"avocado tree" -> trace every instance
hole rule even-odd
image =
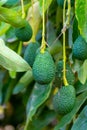
[[[87,0],[37,0],[1,0],[0,3],[0,129],[5,129],[8,124],[12,126],[7,129],[30,130],[87,130],[87,70],[87,11],[86,13],[87,5]]]

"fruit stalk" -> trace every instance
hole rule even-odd
[[[63,33],[63,77],[64,85],[67,86],[68,84],[66,77],[66,55],[65,42],[65,30]],[[64,2],[63,15],[63,28],[65,25],[65,10],[66,4],[66,0]]]
[[[35,24],[34,13],[34,9],[33,4],[34,2],[35,1],[31,0],[32,10],[32,17],[33,27],[32,25],[33,30],[33,34],[32,38],[33,44],[35,41],[35,31],[34,30],[35,26],[34,22]]]
[[[25,13],[23,0],[21,0],[22,12],[22,17],[24,20],[25,16]]]
[[[43,25],[42,38],[41,50],[41,54],[42,52],[43,54],[46,47],[45,34],[45,20],[44,7],[44,0],[43,1],[43,8],[42,6],[43,10],[42,8],[43,18]]]

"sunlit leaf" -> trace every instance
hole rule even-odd
[[[1,65],[8,70],[12,71],[21,72],[26,71],[31,69],[27,62],[20,56],[15,52],[6,46],[4,45],[4,41],[2,40],[0,40],[0,65]]]
[[[81,34],[86,41],[87,43],[87,0],[76,0],[75,5],[75,12],[78,23],[78,26]]]

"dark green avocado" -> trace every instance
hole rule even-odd
[[[21,41],[25,41],[25,42],[30,40],[32,36],[32,29],[28,22],[26,22],[26,25],[24,27],[20,28],[15,28],[15,34],[17,38]]]
[[[40,45],[38,42],[33,42],[29,43],[29,44],[26,49],[24,55],[24,59],[28,62],[31,67],[32,67],[35,60],[36,54],[37,49],[41,46]]]
[[[53,79],[55,75],[55,65],[53,60],[49,52],[45,51],[44,53],[38,52],[38,53],[35,59],[32,70],[33,72],[34,79],[39,83],[42,84],[46,84],[50,83]]]
[[[75,92],[75,88],[73,86],[69,85],[67,86],[62,86],[58,92],[58,93],[55,94],[53,98],[53,105],[54,109],[58,114],[63,115],[67,114],[68,113],[73,109],[75,102],[76,96]]]
[[[79,36],[75,41],[73,46],[72,53],[73,57],[79,60],[85,61],[83,60],[87,59],[87,44],[83,38],[81,37],[83,36]]]

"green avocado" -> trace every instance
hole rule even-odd
[[[38,53],[35,59],[32,70],[33,72],[34,79],[39,83],[42,84],[46,84],[50,83],[53,79],[55,75],[55,65],[53,60],[49,52],[45,51],[44,53],[38,52]]]
[[[40,46],[41,45],[37,42],[33,42],[29,43],[29,44],[26,49],[24,55],[24,59],[28,62],[31,67],[32,67],[36,56],[36,52],[37,50]]]
[[[59,61],[58,62],[56,66],[56,72],[55,81],[58,86],[61,86],[63,83],[63,61],[61,60]],[[72,85],[75,83],[75,78],[74,73],[73,73],[71,68],[67,62],[66,67],[66,78],[69,84]]]
[[[73,109],[75,102],[76,96],[75,92],[75,88],[73,86],[69,85],[67,86],[62,86],[58,92],[58,93],[55,94],[53,98],[53,105],[54,109],[58,114],[63,115],[67,114],[68,113]]]
[[[64,0],[57,0],[58,5],[63,8],[64,4]],[[75,6],[74,5],[75,0],[71,0],[71,6]],[[66,8],[68,6],[67,2],[66,4]]]
[[[85,61],[83,60],[87,59],[87,44],[83,38],[81,37],[83,36],[79,36],[75,41],[72,49],[72,53],[73,57],[79,60]]]
[[[21,41],[29,41],[31,39],[32,35],[32,29],[28,22],[26,22],[26,25],[24,27],[20,28],[15,28],[15,34],[17,38]]]

